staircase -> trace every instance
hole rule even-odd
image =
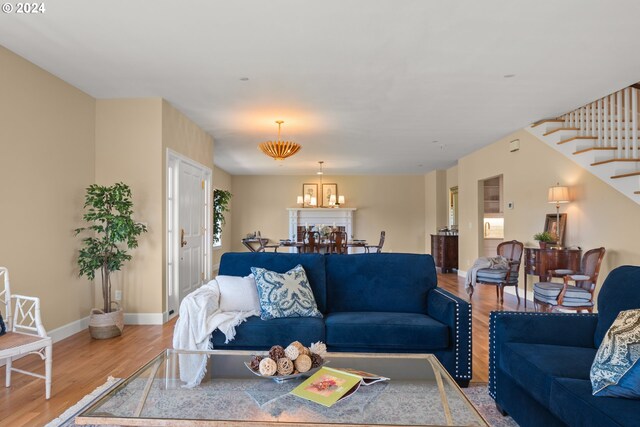
[[[526,128],[532,134],[595,175],[640,205],[640,145],[638,139],[640,132],[640,118],[638,108],[639,87],[634,85],[602,98],[559,117],[540,121]]]

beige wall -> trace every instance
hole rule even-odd
[[[125,312],[148,313],[161,313],[163,306],[163,288],[162,283],[164,226],[163,222],[164,204],[162,193],[163,164],[162,159],[162,115],[163,101],[159,98],[147,99],[120,99],[98,100],[96,110],[96,166],[95,181],[102,185],[110,185],[121,180],[132,188],[134,208],[134,219],[147,224],[148,232],[139,237],[139,247],[131,251],[132,260],[126,263],[121,271],[112,275],[113,288],[123,290],[123,301]],[[96,292],[96,304],[101,305],[101,295]],[[96,287],[101,285],[97,279]]]
[[[12,292],[41,297],[43,324],[50,330],[87,316],[92,305],[92,290],[87,280],[79,277],[76,259],[81,240],[72,233],[81,223],[84,189],[94,181],[94,136],[95,100],[79,90],[5,49],[0,47],[0,155],[0,249],[0,264],[10,269]]]
[[[447,197],[448,192],[446,179],[447,175],[446,170],[435,170],[425,175],[425,229],[426,233],[425,238],[425,247],[427,253],[431,253],[431,234],[436,234],[440,228],[447,226],[447,205],[441,202]]]
[[[232,250],[232,221],[233,223],[232,213],[234,198],[233,195],[228,206],[231,211],[226,213],[225,218],[225,224],[222,229],[221,238],[221,246],[214,248],[212,260],[214,272],[215,275],[217,272],[221,257],[223,253],[228,252]],[[213,176],[213,187],[221,190],[232,191],[232,176],[222,169],[218,167],[214,167]]]
[[[467,270],[478,256],[479,235],[478,222],[478,181],[503,173],[505,202],[515,202],[514,210],[505,209],[505,240],[518,239],[527,245],[538,246],[531,236],[543,229],[546,214],[555,212],[555,206],[547,202],[547,189],[557,182],[570,186],[573,200],[570,204],[561,205],[561,211],[568,214],[565,246],[577,245],[586,250],[603,245],[607,250],[601,271],[602,280],[612,268],[625,264],[640,264],[640,228],[634,225],[640,216],[640,207],[622,194],[525,131],[521,130],[459,160],[458,169],[460,212],[460,242],[459,257],[461,270]],[[510,154],[508,144],[512,139],[519,139],[521,147],[519,151]]]
[[[386,231],[385,247],[386,251],[424,253],[425,249],[425,177],[420,175],[413,176],[407,175],[391,176],[326,176],[322,182],[338,183],[338,193],[346,196],[346,207],[356,207],[354,237],[377,243],[381,229]],[[318,176],[232,176],[233,205],[232,216],[232,251],[245,251],[239,240],[249,232],[260,230],[263,236],[276,240],[288,237],[288,207],[296,207],[296,197],[302,193],[302,183],[319,183]]]

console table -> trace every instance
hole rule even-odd
[[[458,269],[458,235],[435,235],[431,234],[431,253],[434,258],[435,265],[440,269],[442,273],[452,272],[454,269]]]
[[[541,282],[549,281],[551,277],[560,277],[547,274],[549,270],[566,269],[576,271],[580,271],[581,249],[553,249],[525,248],[524,259],[524,280],[525,304],[526,306],[527,284],[527,275],[538,275]]]

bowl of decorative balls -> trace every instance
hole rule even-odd
[[[292,379],[309,376],[313,374],[323,366],[329,362],[325,360],[326,354],[326,345],[320,341],[312,344],[308,347],[303,346],[300,342],[296,341],[287,346],[286,348],[279,345],[274,345],[266,355],[254,355],[249,362],[245,362],[245,366],[256,375],[262,378],[272,379],[277,382],[283,382]]]

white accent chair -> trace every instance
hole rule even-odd
[[[0,278],[4,277],[4,289],[0,291],[0,302],[5,306],[7,333],[0,338],[0,360],[6,360],[6,387],[10,387],[12,371],[40,378],[45,380],[45,393],[46,399],[50,399],[51,389],[52,367],[52,339],[48,337],[42,324],[40,312],[40,298],[17,295],[11,295],[8,269],[0,266]],[[12,366],[13,359],[28,354],[36,354],[45,362],[45,375],[39,374],[18,369]],[[12,301],[15,309],[12,316]]]

